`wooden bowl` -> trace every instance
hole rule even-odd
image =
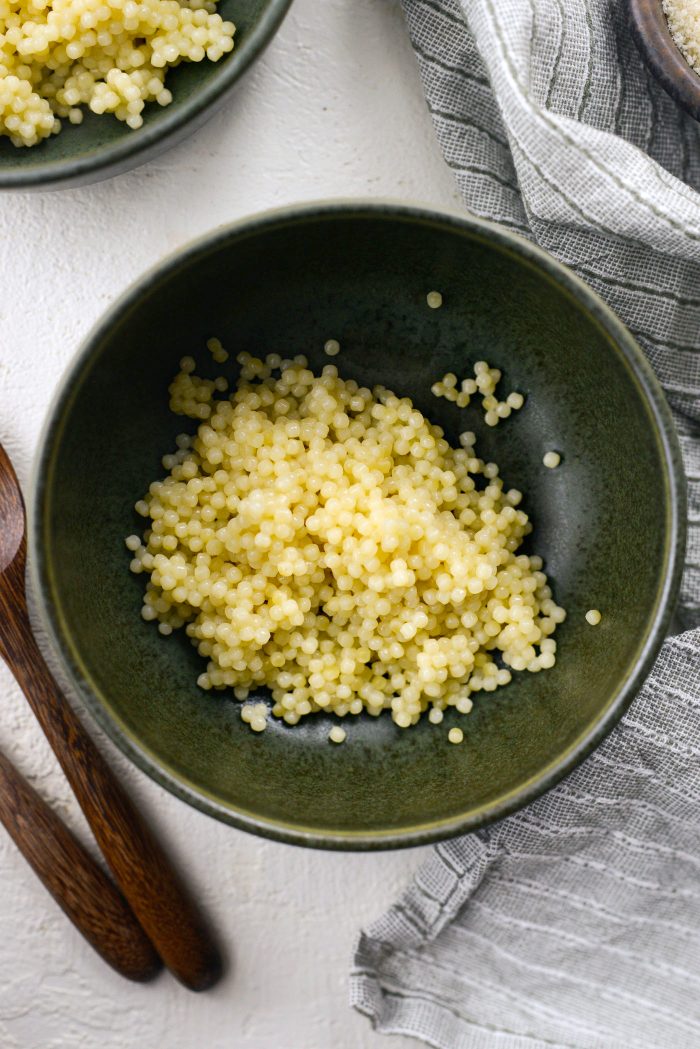
[[[634,39],[647,66],[671,97],[696,119],[700,121],[700,77],[688,63],[676,44],[671,34],[661,0],[628,0],[630,26]]]
[[[61,385],[40,444],[31,518],[32,559],[43,618],[73,681],[106,731],[139,766],[186,801],[226,822],[275,838],[320,847],[371,849],[422,843],[473,829],[515,810],[558,781],[587,755],[623,713],[656,658],[677,592],[685,533],[684,488],[677,442],[663,393],[632,336],[591,290],[552,258],[500,226],[393,204],[312,204],[252,218],[200,240],[148,274],[114,305],[84,344]],[[557,632],[557,664],[550,672],[514,674],[514,682],[494,693],[478,693],[468,717],[449,709],[442,724],[399,729],[387,715],[344,717],[348,740],[340,747],[327,741],[336,717],[318,713],[291,727],[272,717],[259,736],[240,720],[240,704],[225,692],[203,692],[195,683],[205,664],[181,630],[166,639],[140,617],[144,579],[131,574],[123,538],[144,525],[132,507],[162,470],[161,459],[187,421],[169,412],[167,387],[182,355],[193,354],[206,367],[205,339],[218,335],[231,353],[229,378],[236,381],[236,352],[304,352],[315,370],[329,362],[322,349],[329,336],[341,341],[338,369],[361,384],[385,383],[443,425],[451,442],[466,428],[476,431],[479,454],[500,464],[506,484],[525,491],[524,506],[534,524],[531,549],[543,555],[556,598],[569,615]],[[479,357],[504,370],[503,388],[527,394],[525,407],[492,430],[476,405],[465,410],[431,395],[431,384],[449,370],[463,376]],[[545,469],[542,455],[554,447],[564,454],[558,470]],[[436,288],[445,296],[442,309],[428,309],[425,294]],[[584,617],[590,607],[603,610],[603,623],[591,628]],[[459,724],[465,733],[463,745],[448,743],[448,730]]]

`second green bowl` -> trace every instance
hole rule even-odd
[[[479,827],[520,807],[559,780],[589,753],[622,714],[651,666],[662,641],[677,590],[684,542],[684,490],[676,439],[662,392],[634,339],[597,296],[562,266],[521,238],[477,219],[396,205],[353,203],[308,205],[249,219],[197,242],[145,276],[116,303],[86,341],[62,383],[43,434],[33,492],[31,548],[43,619],[79,692],[108,734],[141,768],[189,803],[233,825],[286,841],[331,848],[378,848],[423,843]],[[184,424],[168,410],[167,386],[184,353],[205,361],[204,341],[218,335],[231,352],[306,354],[315,369],[328,362],[322,347],[329,336],[341,341],[340,372],[364,385],[382,383],[409,397],[455,441],[464,428],[477,431],[479,455],[499,463],[506,484],[525,491],[524,507],[535,524],[531,547],[543,556],[556,599],[569,613],[558,632],[557,666],[548,672],[515,674],[512,684],[492,694],[479,694],[468,718],[451,711],[439,727],[426,721],[402,731],[387,717],[346,717],[347,743],[337,747],[327,741],[332,718],[319,714],[292,728],[271,718],[267,731],[257,736],[240,719],[239,704],[224,693],[203,693],[195,683],[204,663],[182,633],[165,639],[140,618],[143,578],[130,575],[124,537],[140,526],[133,504],[161,472],[160,459]],[[431,384],[449,370],[464,376],[479,357],[502,369],[504,389],[526,393],[526,407],[490,430],[477,406],[463,411],[431,394]],[[551,448],[563,453],[561,467],[548,471],[541,460]],[[449,744],[447,730],[457,723],[465,729],[463,745]],[[603,623],[591,628],[584,617],[590,607],[602,610]],[[443,308],[428,309],[426,293],[441,291]]]
[[[5,137],[0,137],[0,189],[25,190],[56,188],[81,185],[110,177],[150,160],[199,127],[224,105],[238,79],[271,41],[292,0],[220,0],[217,10],[224,20],[232,21],[236,27],[234,50],[219,61],[184,62],[167,73],[166,86],[173,94],[173,102],[165,108],[151,102],[144,108],[144,125],[136,131],[109,115],[97,116],[87,110],[82,124],[75,126],[63,119],[60,133],[31,148],[17,148]]]

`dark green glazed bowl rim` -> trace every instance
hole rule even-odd
[[[35,463],[30,505],[30,567],[41,620],[71,682],[93,716],[117,746],[147,774],[178,797],[211,816],[242,829],[288,843],[339,850],[377,850],[425,844],[481,828],[523,807],[553,786],[585,759],[623,715],[651,668],[666,633],[680,583],[685,545],[685,482],[678,441],[665,395],[635,339],[605,303],[577,276],[532,243],[502,227],[463,213],[437,212],[429,208],[388,201],[334,200],[302,204],[266,212],[218,229],[185,247],[145,274],[114,303],[86,339],[64,375],[47,416]],[[144,292],[165,282],[183,263],[233,240],[246,239],[270,228],[336,216],[344,218],[385,218],[431,225],[452,232],[474,235],[508,251],[545,274],[584,309],[606,333],[646,398],[665,470],[663,479],[668,525],[664,555],[665,570],[656,597],[652,621],[637,660],[597,720],[567,750],[519,788],[459,816],[399,830],[337,831],[264,818],[224,803],[173,770],[137,739],[91,682],[86,671],[74,657],[63,621],[52,597],[51,572],[41,536],[41,513],[50,481],[53,458],[80,373],[118,317],[136,307]]]
[[[205,85],[181,102],[175,101],[155,123],[149,124],[117,141],[87,154],[47,161],[28,168],[0,169],[0,189],[21,190],[61,188],[70,184],[83,184],[104,179],[142,164],[166,149],[178,139],[194,130],[214,113],[238,79],[270,42],[293,0],[269,0],[269,5],[251,31],[217,67]]]

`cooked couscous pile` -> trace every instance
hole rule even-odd
[[[664,12],[666,16],[671,34],[676,44],[691,67],[700,75],[700,0],[662,0]]]
[[[142,615],[157,622],[163,635],[183,627],[209,665],[198,681],[203,689],[230,689],[243,701],[256,686],[268,686],[274,699],[273,714],[292,724],[321,710],[343,715],[389,711],[398,726],[409,728],[427,711],[435,724],[448,706],[468,714],[473,693],[507,684],[513,671],[539,671],[555,665],[556,643],[552,635],[566,614],[553,599],[539,557],[517,553],[531,526],[517,490],[505,490],[496,464],[480,460],[468,433],[458,449],[411,402],[382,387],[366,388],[340,377],[334,364],[315,375],[303,356],[286,361],[273,354],[262,360],[241,353],[239,382],[229,396],[225,379],[205,380],[194,375],[194,360],[185,357],[169,391],[172,411],[201,421],[196,434],[177,437],[177,451],[162,460],[168,476],[154,483],[135,509],[149,522],[144,535],[128,537],[132,571],[148,575]],[[246,719],[258,730],[264,728],[264,710],[246,706]],[[218,362],[226,356],[218,340],[208,344]]]
[[[83,105],[97,114],[110,113],[133,129],[142,126],[144,105],[152,100],[165,107],[173,98],[164,81],[167,69],[184,61],[218,60],[233,48],[234,24],[223,21],[210,0],[0,0],[0,134],[9,137],[15,146],[32,146],[60,130],[62,117],[77,125],[83,118]]]

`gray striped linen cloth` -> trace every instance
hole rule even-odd
[[[668,639],[645,686],[622,723],[580,769],[527,809],[484,831],[438,846],[401,900],[358,939],[351,982],[351,1001],[381,1032],[409,1034],[445,1049],[700,1049],[700,311],[700,126],[684,115],[645,72],[628,33],[624,0],[402,0],[440,145],[469,209],[535,240],[591,284],[633,330],[659,376],[675,414],[689,483],[689,543],[676,634]]]

